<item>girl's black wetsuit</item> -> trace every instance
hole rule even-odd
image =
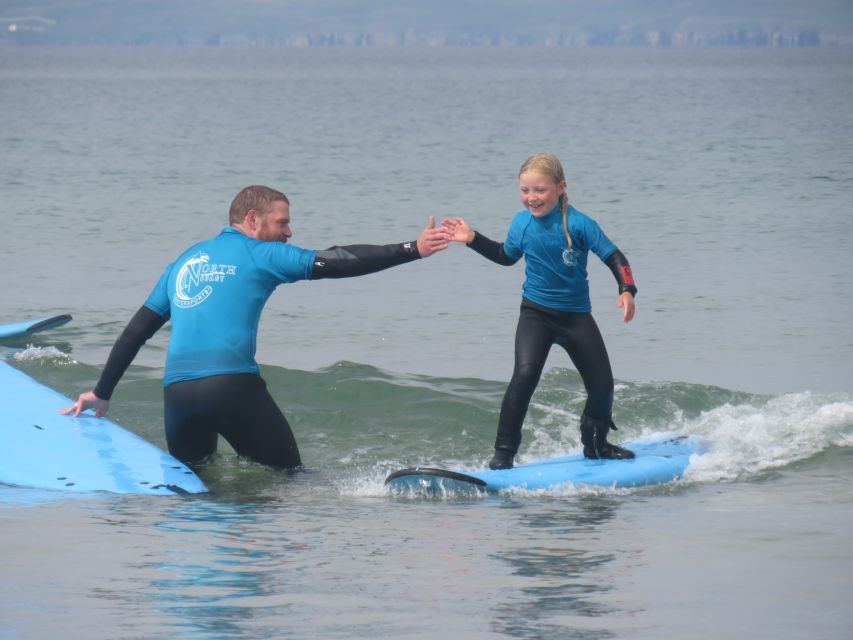
[[[512,377],[503,399],[495,444],[495,448],[517,452],[521,439],[521,430],[532,395],[538,383],[551,347],[556,344],[565,349],[583,381],[587,395],[584,413],[592,417],[609,418],[612,410],[614,383],[610,362],[602,336],[590,312],[565,312],[551,309],[524,299],[521,306],[515,339],[515,363]]]
[[[515,338],[515,358],[513,374],[503,399],[494,449],[514,455],[520,446],[522,426],[531,398],[540,378],[551,347],[556,344],[564,348],[583,380],[587,396],[584,414],[588,418],[605,420],[610,427],[614,392],[614,382],[607,349],[589,308],[585,266],[587,253],[594,242],[596,251],[606,254],[604,261],[616,278],[620,292],[637,293],[627,259],[606,237],[595,222],[573,208],[569,209],[574,241],[573,249],[567,249],[557,209],[544,218],[536,219],[526,212],[519,213],[512,223],[506,244],[493,241],[477,232],[469,246],[488,259],[505,266],[514,265],[523,254],[526,259],[527,278]],[[556,308],[534,301],[532,297],[561,304],[564,298],[567,306],[577,305],[584,310],[573,311]]]

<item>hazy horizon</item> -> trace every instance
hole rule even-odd
[[[170,44],[174,45],[395,46],[423,45],[502,46],[721,46],[805,46],[853,44],[853,3],[842,0],[818,0],[805,3],[799,0],[608,0],[529,0],[525,2],[502,0],[434,0],[427,5],[416,1],[350,0],[153,0],[0,0],[0,44],[13,45],[137,45]]]

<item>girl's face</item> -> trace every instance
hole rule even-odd
[[[566,185],[564,180],[558,185],[549,176],[531,171],[520,174],[519,185],[521,201],[523,205],[533,216],[540,217],[546,215],[558,204],[560,195],[565,193]]]

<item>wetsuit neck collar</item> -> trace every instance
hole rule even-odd
[[[546,221],[550,221],[552,217],[556,215],[559,216],[561,215],[561,208],[559,202],[556,206],[545,215],[539,218],[533,217],[540,220],[544,222]]]

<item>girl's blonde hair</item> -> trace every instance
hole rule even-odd
[[[523,174],[529,172],[533,172],[541,174],[553,180],[556,185],[566,182],[564,171],[559,159],[553,154],[540,153],[530,156],[522,165],[519,171],[519,177]],[[568,215],[569,199],[566,191],[560,195],[559,203],[561,208],[563,226],[569,249],[572,249],[572,240],[569,232],[568,223]]]

